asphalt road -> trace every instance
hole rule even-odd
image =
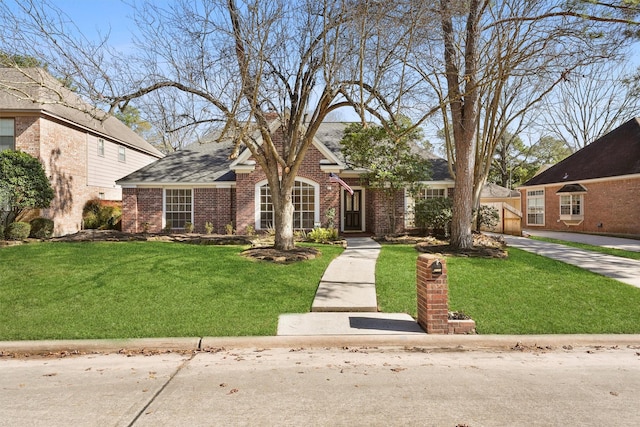
[[[533,345],[506,350],[438,349],[422,347],[375,347],[242,349],[180,354],[175,352],[153,355],[95,354],[66,356],[0,358],[0,426],[183,426],[251,425],[360,426],[529,426],[533,425],[640,426],[640,345],[621,345],[544,348]]]

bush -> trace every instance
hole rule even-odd
[[[54,229],[54,221],[49,219],[39,217],[41,218],[36,218],[30,221],[31,230],[29,236],[33,238],[44,239],[49,238],[53,235]]]
[[[31,224],[24,222],[15,222],[8,225],[5,231],[5,238],[8,240],[23,240],[29,237],[31,229]]]
[[[212,234],[214,227],[212,223],[210,222],[205,222],[205,226],[204,224],[206,234]]]
[[[479,231],[483,226],[492,231],[498,224],[500,216],[498,210],[494,207],[485,205],[481,205],[477,212],[476,219],[476,229]]]
[[[449,198],[434,198],[430,199],[421,199],[416,201],[415,208],[415,222],[416,226],[423,230],[431,229],[432,230],[442,230],[446,234],[452,219],[452,200]]]
[[[119,230],[122,211],[120,206],[111,202],[107,202],[97,199],[92,199],[87,201],[83,209],[83,221],[85,229],[102,229]]]
[[[338,230],[335,228],[315,228],[307,234],[307,239],[316,243],[324,243],[337,240],[339,236]]]
[[[0,240],[3,240],[4,238],[4,225],[0,224]]]

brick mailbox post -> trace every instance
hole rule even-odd
[[[417,305],[418,323],[428,334],[467,334],[475,331],[475,322],[471,320],[449,320],[448,311],[448,286],[446,260],[441,256],[430,254],[423,254],[418,257],[417,264]]]

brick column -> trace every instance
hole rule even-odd
[[[448,311],[448,288],[446,262],[443,256],[438,256],[431,254],[423,254],[418,257],[417,264],[417,306],[418,322],[425,331],[430,334],[449,334]],[[439,261],[442,265],[442,274],[433,274],[431,267],[435,261]]]

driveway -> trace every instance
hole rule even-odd
[[[559,244],[545,242],[523,237],[507,235],[501,235],[509,246],[530,252],[576,266],[636,287],[640,288],[640,261],[575,248]],[[630,247],[640,243],[627,239],[615,239],[615,243],[611,240],[602,236],[572,235],[574,233],[559,233],[545,232],[545,237],[563,240],[561,236],[566,236],[564,240],[581,239],[593,245],[617,244],[621,246]],[[534,231],[531,235],[543,235]]]
[[[522,232],[530,235],[586,244],[636,252],[640,252],[640,240],[588,234],[564,232],[545,231],[545,230],[526,229]]]

